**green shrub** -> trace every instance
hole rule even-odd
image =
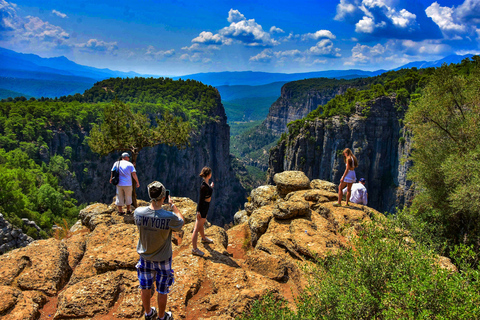
[[[387,221],[380,227],[376,224],[365,225],[357,238],[351,242],[352,247],[336,255],[331,255],[323,259],[318,259],[316,265],[305,270],[310,276],[308,287],[300,296],[296,303],[296,313],[284,309],[287,304],[267,298],[262,302],[255,303],[251,311],[251,317],[245,316],[241,319],[393,319],[475,319],[480,313],[480,270],[467,268],[457,273],[441,268],[437,262],[437,256],[423,246],[412,241],[408,234],[395,226],[392,222]],[[468,256],[468,250],[461,250],[464,256]]]

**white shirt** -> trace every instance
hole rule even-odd
[[[368,200],[367,197],[367,190],[365,186],[361,183],[357,182],[359,183],[356,183],[352,184],[351,192],[351,196],[349,201],[354,203],[359,204],[367,205]],[[345,194],[347,193],[347,188],[345,188],[341,191]]]
[[[131,176],[132,172],[136,172],[135,168],[131,162],[122,159],[120,162],[119,167],[119,181],[118,186],[132,186],[132,180]],[[111,171],[113,171],[117,169],[118,161],[114,163],[114,164]]]

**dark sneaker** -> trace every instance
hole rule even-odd
[[[158,317],[158,319],[165,320],[173,320],[173,317],[171,312],[165,312],[164,317],[162,318]]]
[[[156,309],[153,307],[151,307],[151,311],[152,310],[150,315],[145,315],[145,320],[156,320],[158,316]]]

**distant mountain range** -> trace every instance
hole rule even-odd
[[[472,57],[475,55],[469,54],[467,55],[450,55],[442,59],[434,61],[423,61],[411,62],[393,70],[398,70],[407,68],[411,68],[415,67],[419,69],[422,68],[436,67],[440,67],[443,63],[449,64],[454,63],[458,63],[462,61],[463,59]]]
[[[33,54],[23,54],[0,47],[0,90],[0,98],[5,98],[8,94],[38,97],[56,97],[78,93],[82,93],[93,86],[95,82],[112,77],[135,77],[139,76],[148,77],[153,75],[144,75],[133,72],[124,72],[107,69],[101,69],[80,65],[64,57],[43,58]],[[293,73],[289,74],[246,71],[236,72],[199,73],[177,77],[172,79],[193,79],[218,88],[224,100],[236,100],[246,98],[280,96],[279,89],[284,83],[301,79],[325,77],[350,79],[355,78],[377,76],[386,70],[368,71],[353,69],[351,70],[336,70],[302,73]],[[460,56],[452,55],[440,60],[428,62],[427,61],[413,62],[396,69],[416,67],[418,68],[435,67],[439,66],[443,63],[457,63],[471,55]]]

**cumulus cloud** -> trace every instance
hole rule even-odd
[[[262,26],[253,19],[248,19],[242,14],[238,10],[230,9],[227,20],[231,24],[228,26],[223,28],[216,34],[205,31],[201,32],[199,36],[193,39],[192,42],[207,45],[230,45],[234,43],[239,43],[248,46],[263,46],[265,47],[278,45],[280,42],[274,39],[272,39],[270,33],[263,30]],[[270,32],[284,32],[280,28],[272,27]]]
[[[469,24],[480,24],[480,1],[476,0],[465,0],[464,3],[458,6],[456,12],[457,17],[463,22]]]
[[[227,21],[231,23],[236,23],[241,21],[246,20],[245,16],[238,11],[239,10],[234,9],[230,9],[228,16]]]
[[[281,64],[287,61],[304,62],[308,62],[309,65],[320,63],[325,63],[327,59],[317,59],[321,56],[331,58],[337,58],[341,57],[340,50],[339,48],[335,48],[333,42],[329,39],[323,39],[314,46],[306,50],[302,51],[298,50],[299,49],[273,51],[272,49],[265,49],[256,55],[249,58],[249,62],[267,63],[276,62]]]
[[[85,52],[86,51],[104,53],[117,54],[116,53],[118,49],[117,42],[108,42],[102,41],[95,39],[91,39],[84,43],[78,43],[74,46]]]
[[[222,35],[218,34],[214,34],[210,32],[206,32],[204,31],[200,33],[200,35],[192,40],[193,43],[200,43],[206,45],[226,44],[227,45],[231,44],[232,40],[224,37]]]
[[[306,41],[310,39],[317,40],[322,39],[320,38],[336,39],[336,37],[331,31],[327,30],[319,30],[314,33],[308,33],[301,36],[302,41]]]
[[[464,25],[460,24],[454,22],[454,9],[447,7],[442,7],[436,2],[435,2],[427,8],[426,11],[427,16],[431,18],[440,28],[444,33],[455,32],[464,32],[466,28]]]
[[[195,52],[197,53],[189,54],[185,53],[180,56],[180,60],[193,62],[196,63],[200,62],[205,63],[210,63],[212,60],[209,58],[202,56],[203,55],[199,52]]]
[[[428,17],[430,17],[438,26],[442,32],[445,38],[456,40],[476,35],[477,30],[477,26],[480,22],[480,1],[476,0],[466,0],[456,8],[454,7],[443,7],[437,2],[432,3],[425,11]]]
[[[37,17],[29,16],[23,18],[17,15],[16,6],[15,4],[0,0],[0,41],[8,40],[12,43],[32,44],[38,49],[56,47],[54,46],[64,45],[66,40],[69,39],[69,35],[65,30],[58,26],[53,25],[46,21],[44,21]]]
[[[175,51],[174,49],[166,50],[156,50],[154,46],[150,45],[147,49],[145,55],[156,60],[162,60],[166,58],[171,57],[175,55]]]
[[[272,26],[269,31],[269,32],[273,34],[274,33],[285,33],[285,31],[280,28],[276,27],[277,26]]]
[[[310,48],[309,48],[307,52],[312,55],[319,56],[341,57],[340,50],[339,48],[335,48],[333,42],[329,39],[324,39],[320,41],[319,41],[316,45]]]
[[[360,38],[371,41],[375,38],[396,39],[411,39],[418,40],[440,38],[441,34],[437,26],[426,14],[418,0],[406,1],[378,0],[341,0],[337,6],[335,20],[345,22],[355,26],[355,32],[363,36]]]
[[[52,13],[57,16],[61,18],[67,18],[69,17],[65,14],[56,10],[52,10]]]
[[[268,62],[272,61],[273,58],[272,51],[271,49],[264,49],[263,51],[258,54],[254,56],[250,57],[249,61],[254,62],[268,63]]]

